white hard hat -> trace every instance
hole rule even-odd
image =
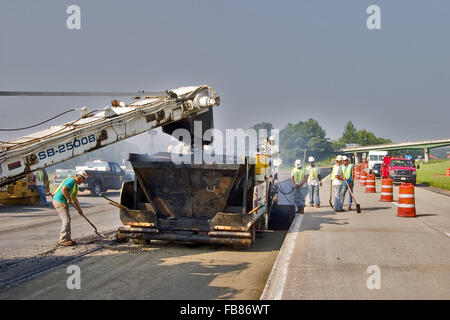
[[[313,156],[311,156],[308,158],[308,162],[315,162],[315,160]]]
[[[298,168],[302,167],[302,161],[299,159],[298,158],[295,162],[295,167]]]
[[[344,158],[340,155],[339,154],[336,158],[336,161],[342,161],[343,159]]]
[[[342,155],[342,160],[344,161],[348,160],[348,157],[344,155],[343,157]]]
[[[85,179],[87,179],[88,176],[86,172],[84,170],[82,171],[78,171],[76,174],[83,177]]]
[[[276,140],[274,139],[276,138],[272,135],[273,136],[270,136],[269,140],[272,141]]]

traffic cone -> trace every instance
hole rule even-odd
[[[366,187],[365,190],[366,193],[376,193],[375,179],[375,175],[373,174],[368,174],[367,177],[365,187]]]
[[[379,201],[386,202],[392,202],[393,200],[393,180],[389,178],[384,178],[382,179],[381,190],[381,196],[379,200]]]
[[[361,185],[364,186],[366,185],[367,176],[367,172],[366,171],[362,171],[361,173],[360,180]]]
[[[402,183],[399,188],[398,214],[399,217],[416,217],[415,200],[414,189],[414,185],[410,183]]]
[[[360,179],[361,171],[361,165],[357,165],[355,171],[355,179]]]

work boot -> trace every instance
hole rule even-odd
[[[348,211],[351,211],[351,206],[348,206]]]
[[[320,208],[320,205],[318,204],[315,205],[316,208]]]
[[[72,246],[76,244],[75,241],[71,240],[66,240],[68,241],[60,241],[59,240],[58,245],[65,246]]]
[[[335,210],[335,212],[345,212],[345,210],[343,209],[339,209],[341,210]]]
[[[302,214],[304,214],[304,207],[299,207],[300,211],[299,213]]]
[[[312,204],[310,204],[309,207],[314,207],[314,205]]]

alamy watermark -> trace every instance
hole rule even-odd
[[[66,27],[70,30],[80,30],[81,28],[81,9],[79,6],[75,5],[71,5],[67,7],[66,12],[66,13],[70,15],[67,17],[66,23]]]
[[[367,267],[366,272],[368,274],[370,274],[366,282],[367,288],[370,290],[377,289],[381,289],[381,271],[378,265],[371,265]]]
[[[271,129],[268,137],[268,130],[264,129],[246,129],[226,129],[224,134],[221,130],[215,129],[208,129],[202,134],[202,121],[194,121],[193,142],[190,130],[182,128],[177,129],[173,131],[172,136],[179,142],[174,145],[170,146],[168,150],[170,154],[172,162],[176,164],[227,164],[244,163],[246,156],[251,164],[255,162],[255,154],[269,154],[278,150],[279,140],[279,129]],[[214,142],[209,145],[204,145],[203,141],[212,141]]]
[[[366,25],[369,30],[380,30],[381,28],[381,10],[379,6],[377,5],[371,5],[366,9],[366,13],[370,15],[369,16],[366,21]]]
[[[67,287],[70,291],[75,289],[80,290],[81,288],[81,270],[79,266],[77,265],[71,265],[67,267],[66,272],[66,273],[71,275],[67,278],[67,279],[66,283]]]

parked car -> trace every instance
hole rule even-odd
[[[373,169],[372,169],[374,174],[375,174],[376,177],[381,177],[381,163],[377,163],[373,165]]]
[[[412,183],[416,186],[416,169],[413,163],[410,159],[401,158],[385,157],[382,168],[382,177],[388,177],[393,179],[394,183],[401,183],[405,182]]]
[[[75,177],[76,171],[75,169],[56,169],[54,175],[54,179],[53,183],[57,186],[68,177]]]
[[[97,161],[88,162],[83,166],[76,166],[77,171],[82,170],[86,171],[88,177],[84,183],[79,186],[79,190],[81,191],[89,189],[92,196],[98,196],[102,192],[104,192],[110,189],[118,190],[122,187],[122,183],[127,180],[126,177],[126,173],[117,163],[113,162],[109,162],[96,160]]]

